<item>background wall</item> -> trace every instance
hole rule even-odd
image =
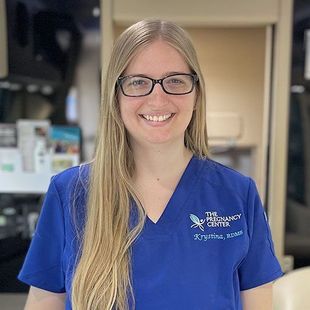
[[[99,116],[100,94],[100,46],[101,42],[100,37],[100,32],[97,30],[93,30],[84,33],[81,52],[76,71],[75,85],[78,92],[77,98],[78,104],[78,122],[82,129],[83,141],[83,157],[85,161],[91,160],[93,156],[95,135]]]

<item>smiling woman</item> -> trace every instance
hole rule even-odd
[[[144,20],[128,28],[115,43],[105,79],[95,158],[91,163],[70,169],[54,177],[47,194],[34,238],[19,278],[32,286],[26,309],[57,309],[42,303],[50,297],[56,303],[57,293],[67,309],[86,310],[119,310],[198,309],[271,310],[271,282],[282,274],[280,267],[274,253],[269,227],[254,183],[251,179],[208,158],[206,123],[206,107],[204,81],[193,45],[186,32],[173,23],[159,20]],[[39,289],[44,290],[44,299],[31,298]]]

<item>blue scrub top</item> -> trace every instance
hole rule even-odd
[[[132,280],[137,310],[189,310],[231,310],[242,309],[240,291],[253,288],[274,280],[283,274],[275,255],[269,227],[255,184],[252,179],[209,159],[203,160],[193,156],[182,176],[162,215],[156,224],[147,218],[144,228],[132,248]],[[53,178],[49,187],[34,236],[23,266],[18,278],[29,285],[57,293],[67,292],[66,310],[71,309],[70,295],[72,276],[77,255],[78,244],[77,231],[81,231],[85,217],[85,204],[87,195],[89,164],[68,169]]]

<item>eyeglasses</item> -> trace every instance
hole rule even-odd
[[[198,81],[198,76],[195,74],[179,73],[175,74],[169,75],[161,79],[154,79],[144,76],[140,75],[136,75],[119,77],[117,83],[120,87],[124,95],[130,97],[140,97],[149,95],[153,90],[156,83],[160,84],[164,92],[168,94],[175,95],[183,95],[191,93],[193,91],[195,83]]]

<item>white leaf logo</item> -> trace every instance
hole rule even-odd
[[[200,227],[198,228],[202,231],[204,231],[204,227],[203,225],[205,221],[205,220],[200,219],[202,220],[200,220],[196,215],[192,214],[190,214],[190,217],[191,221],[195,224],[191,225],[191,228],[195,228]]]

